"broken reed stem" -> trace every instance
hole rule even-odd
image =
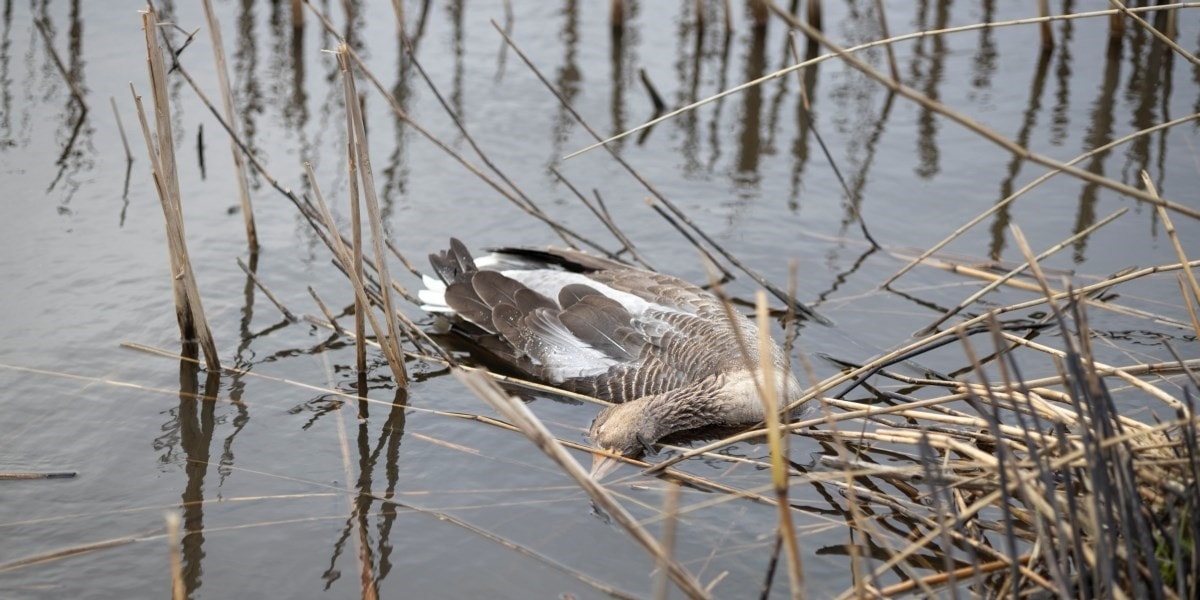
[[[365,281],[360,190],[359,185],[359,174],[355,140],[354,114],[347,102],[346,117],[348,187],[348,196],[351,224],[352,268],[354,276],[360,281]],[[356,367],[359,373],[366,373],[365,319],[363,314],[370,309],[369,305],[361,303],[356,295],[354,306],[354,326]],[[343,62],[339,54],[339,65]]]
[[[221,92],[222,104],[225,118],[230,127],[236,128],[233,100],[219,22],[212,8],[211,0],[203,0],[203,5],[209,29],[214,58],[215,68]],[[249,188],[248,175],[240,148],[231,138],[230,143],[244,224],[250,253],[255,254],[259,247]]]
[[[385,235],[382,229],[382,223],[367,143],[364,119],[357,101],[358,97],[347,51],[347,47],[344,43],[338,49],[337,56],[344,86],[346,107],[352,129],[347,132],[351,143],[351,152],[361,180],[361,188],[364,192],[375,259],[375,267],[380,283],[379,287],[387,328],[386,336],[380,339],[380,343],[392,346],[391,355],[401,358],[399,331],[391,291],[391,282],[383,240]],[[407,387],[407,373],[401,359],[392,369],[397,377],[397,385],[402,388]],[[336,227],[330,231],[337,232]],[[358,255],[361,259],[361,248]]]
[[[506,394],[492,379],[478,372],[469,372],[456,368],[451,371],[457,379],[511,422],[580,485],[597,506],[606,512],[620,525],[657,561],[662,563],[670,578],[690,598],[712,598],[702,585],[683,566],[669,557],[661,545],[638,522],[635,518],[618,503],[606,489],[588,475],[587,471],[556,441],[554,437],[522,401]]]
[[[125,153],[128,164],[133,162],[133,158],[129,144],[117,106],[115,99],[115,97],[110,95],[110,103]]]
[[[1156,207],[1166,232],[1173,245],[1187,280],[1190,284],[1193,296],[1200,302],[1200,286],[1194,273],[1169,215],[1162,206]],[[1141,178],[1148,192],[1157,196],[1158,192],[1147,171],[1141,170]],[[1188,303],[1189,310],[1193,304]]]
[[[165,67],[157,35],[158,23],[156,11],[151,6],[141,12],[148,59],[148,67],[155,110],[155,120],[158,145],[156,149],[148,128],[139,95],[133,92],[152,165],[152,172],[166,221],[168,244],[170,252],[176,304],[176,314],[185,344],[197,338],[203,351],[207,368],[211,371],[220,370],[220,364],[212,334],[206,319],[187,249],[174,150]]]
[[[295,322],[298,320],[294,314],[285,307],[282,303],[244,262],[240,257],[236,257],[236,261],[238,265],[246,274],[251,280],[277,308],[289,322]]]
[[[756,317],[758,333],[758,368],[762,381],[760,398],[763,404],[771,463],[772,481],[779,511],[778,529],[785,549],[791,594],[792,599],[799,600],[806,598],[805,584],[799,551],[788,501],[788,457],[784,449],[783,432],[780,422],[777,384],[780,379],[774,371],[773,345],[770,335],[770,323],[766,292],[760,289],[756,294]],[[788,380],[785,373],[782,380]]]
[[[188,597],[183,579],[181,549],[181,518],[177,512],[169,511],[164,516],[165,520],[171,573],[172,600],[187,600]]]
[[[306,288],[329,323],[336,332],[340,333],[344,330],[338,323],[329,309],[319,296],[313,287],[310,285]],[[361,338],[365,338],[360,332],[356,332],[356,337]],[[357,300],[355,305],[357,306]]]
[[[325,226],[330,233],[329,238],[336,258],[343,266],[351,263],[351,256],[343,241],[332,216],[325,202],[311,164],[306,162],[305,169],[322,217],[325,222]],[[395,379],[398,383],[407,380],[403,362],[404,356],[399,350],[398,344],[391,344],[386,342],[388,336],[372,310],[368,310],[364,312],[373,330]],[[364,281],[354,277],[352,270],[347,270],[347,275],[354,289],[358,301],[369,307],[369,298],[366,291]]]

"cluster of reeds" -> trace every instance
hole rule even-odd
[[[803,399],[818,408],[800,422],[776,414],[760,427],[681,453],[649,470],[690,485],[773,504],[780,510],[778,534],[794,598],[804,596],[805,578],[792,520],[800,511],[788,502],[789,489],[815,481],[838,488],[847,498],[847,538],[854,584],[842,597],[890,596],[915,590],[932,596],[965,588],[984,596],[1144,597],[1190,598],[1200,590],[1200,558],[1194,545],[1200,536],[1200,460],[1193,393],[1200,361],[1112,366],[1096,361],[1086,315],[1100,292],[1166,271],[1184,270],[1183,300],[1200,335],[1194,304],[1200,292],[1190,268],[1200,267],[1174,238],[1180,262],[1116,276],[1091,286],[1056,291],[1041,271],[1038,262],[1071,240],[1035,257],[1014,228],[1028,262],[1004,274],[969,273],[991,279],[993,284],[953,309],[909,345],[823,381],[812,381]],[[392,259],[417,272],[384,238],[355,80],[368,79],[402,120],[526,213],[550,226],[566,244],[603,251],[603,247],[552,219],[493,164],[456,119],[455,123],[484,166],[479,166],[410,120],[352,49],[342,44],[337,53],[345,95],[351,234],[341,233],[310,167],[307,183],[311,198],[280,184],[239,139],[228,100],[222,114],[209,102],[180,61],[172,65],[227,128],[235,153],[296,206],[349,280],[355,297],[355,330],[343,329],[313,291],[325,318],[305,318],[356,339],[359,371],[366,369],[366,345],[379,346],[398,386],[406,385],[405,360],[422,359],[456,366],[456,360],[394,306],[393,292],[416,302],[388,272]],[[1197,218],[1197,209],[1161,198],[1150,186],[1138,189],[1073,166],[1039,155],[926,96],[881,73],[821,35],[819,8],[802,20],[771,2],[754,2],[765,20],[769,13],[831,51],[722,94],[733,93],[822,60],[840,58],[894,92],[939,113],[1051,172],[995,206],[995,211],[1052,175],[1062,172],[1156,206],[1169,226],[1168,211]],[[670,543],[654,540],[563,448],[579,446],[554,439],[528,408],[495,385],[495,381],[557,393],[538,385],[463,367],[454,372],[509,422],[503,425],[526,433],[647,550],[670,580],[691,597],[706,597],[710,592],[671,557]],[[165,77],[152,9],[145,22],[159,132],[153,170],[172,234],[171,261],[181,318],[204,320],[186,258],[163,83]],[[771,450],[772,494],[740,489],[671,468],[681,461],[764,435]],[[614,151],[611,156],[646,187],[651,207],[728,277],[741,271],[785,304],[787,316],[819,317],[721,247]],[[891,366],[946,344],[958,344],[973,368],[959,377],[914,377],[891,370]],[[945,330],[935,329],[999,284],[1040,290],[1041,298],[998,309]],[[828,449],[822,471],[800,472],[786,459],[789,436],[811,437]],[[1114,380],[1162,408],[1155,423],[1125,417],[1111,389]],[[528,60],[508,34],[496,26],[507,43],[605,150],[609,147]],[[595,203],[576,193],[633,257],[649,266],[611,220],[598,195]],[[1167,373],[1187,375],[1179,398],[1142,378]],[[1003,321],[1003,315],[1039,306],[1050,309],[1045,322]],[[919,256],[883,286],[917,264],[939,264],[936,254],[953,236]],[[756,301],[761,333],[769,333],[766,294]],[[340,35],[321,10],[304,2],[333,38]],[[1150,26],[1118,2],[1117,9],[1092,14],[1126,16]],[[1033,340],[1047,329],[1058,333],[1056,348]],[[243,203],[251,249],[256,243],[248,199]],[[1031,360],[1055,376],[1025,378]],[[211,339],[204,346],[210,369],[219,369]],[[369,223],[371,254],[365,253],[361,221]],[[623,18],[623,3],[613,2],[614,29]],[[663,116],[660,121],[697,107],[698,103]],[[425,77],[416,55],[405,57]],[[221,41],[209,11],[215,46]],[[775,390],[762,390],[769,407]],[[1045,17],[1030,24],[1074,16]]]

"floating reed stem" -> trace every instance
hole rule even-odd
[[[237,127],[235,117],[232,94],[219,23],[211,5],[211,0],[203,0],[203,5],[209,29],[214,58],[215,67],[221,92],[223,112],[228,126],[236,131]],[[248,177],[244,160],[241,150],[231,136],[230,143],[244,224],[250,253],[255,254],[259,247],[249,188]]]
[[[181,539],[181,518],[177,512],[171,511],[164,515],[166,527],[171,572],[172,594],[172,600],[187,600],[188,597],[184,583],[182,571],[182,560],[180,547]]]
[[[151,136],[140,97],[133,92],[151,163],[153,177],[165,217],[177,317],[184,342],[188,344],[197,339],[203,351],[207,367],[211,371],[221,369],[215,343],[205,317],[198,289],[187,251],[175,157],[165,68],[157,34],[158,24],[156,12],[152,6],[141,12],[146,43],[150,81],[155,110],[155,121],[158,144],[157,149]]]
[[[350,150],[352,157],[351,168],[356,168],[361,179],[361,188],[364,192],[375,260],[375,269],[379,277],[379,289],[387,326],[386,335],[380,339],[381,344],[392,346],[391,355],[401,357],[399,332],[396,322],[396,314],[392,299],[391,279],[387,264],[387,256],[384,250],[384,232],[367,144],[366,132],[347,50],[348,46],[344,43],[339,46],[337,56],[343,80],[345,104],[348,111]],[[407,377],[403,361],[391,367],[397,376],[397,386],[407,387]],[[360,230],[357,257],[360,262],[357,268],[361,274],[361,234]],[[353,203],[351,212],[358,212]]]

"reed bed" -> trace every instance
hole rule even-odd
[[[790,494],[817,481],[838,492],[852,582],[840,598],[936,595],[1193,598],[1200,592],[1200,464],[1195,407],[1200,360],[1178,356],[1174,362],[1109,365],[1098,360],[1088,316],[1100,311],[1123,311],[1149,319],[1157,316],[1104,299],[1101,294],[1170,272],[1179,272],[1180,304],[1186,307],[1198,336],[1196,258],[1188,255],[1170,219],[1200,217],[1195,207],[1160,196],[1147,176],[1140,189],[1074,166],[1099,148],[1066,163],[1039,155],[903,83],[889,53],[889,77],[855,56],[863,48],[952,31],[925,31],[844,49],[822,35],[820,4],[810,1],[805,20],[771,2],[752,2],[757,27],[772,16],[830,50],[604,140],[537,69],[506,29],[492,23],[504,41],[598,143],[571,155],[602,147],[647,189],[650,205],[727,280],[741,272],[763,288],[752,304],[764,336],[774,319],[791,337],[796,319],[824,322],[819,313],[722,247],[607,144],[715,100],[825,60],[843,60],[895,94],[939,114],[1022,158],[1051,170],[933,246],[918,252],[901,270],[879,285],[885,289],[918,265],[939,266],[989,282],[896,349],[818,382],[810,373],[805,412],[772,414],[766,423],[649,464],[645,474],[709,491],[718,502],[747,501],[777,508],[776,558],[782,556],[792,597],[806,597],[806,578],[795,521],[806,513]],[[357,370],[365,371],[367,348],[380,348],[397,388],[408,385],[406,363],[417,360],[450,366],[458,379],[502,416],[442,413],[525,434],[642,547],[667,578],[689,597],[709,597],[712,591],[671,554],[678,515],[701,509],[670,495],[661,516],[670,526],[664,542],[654,539],[605,484],[591,479],[567,450],[590,451],[577,443],[556,439],[529,408],[509,392],[518,388],[551,395],[565,393],[467,365],[397,307],[392,293],[413,301],[400,279],[392,279],[388,265],[393,258],[418,275],[399,252],[385,253],[386,224],[379,212],[356,81],[370,81],[398,117],[531,218],[547,224],[566,244],[617,255],[543,211],[476,144],[429,78],[425,79],[476,155],[470,158],[412,121],[317,6],[303,2],[337,43],[350,165],[350,235],[342,233],[311,167],[306,165],[311,198],[277,182],[231,126],[234,112],[223,75],[223,112],[208,102],[181,62],[176,68],[223,124],[237,155],[294,204],[349,282],[354,298],[355,330],[342,328],[313,288],[307,288],[324,316],[303,319],[355,340]],[[1056,173],[1071,176],[1155,206],[1179,261],[1120,274],[1088,285],[1076,280],[1053,281],[1040,264],[1056,252],[1124,215],[1123,209],[1035,255],[1018,228],[1010,230],[1026,261],[999,271],[975,268],[940,252],[945,244]],[[767,440],[769,462],[748,461],[772,474],[769,486],[745,489],[682,469],[691,457],[732,460],[719,452],[738,442]],[[1055,46],[1048,24],[1062,19],[1113,16],[1150,29],[1140,10],[1123,7],[1077,15],[1049,15],[1046,1],[1038,3],[1042,18],[964,27],[1038,26],[1046,52]],[[173,159],[161,154],[153,164],[169,227],[182,236],[177,190],[170,184]],[[906,365],[946,345],[961,352],[961,372],[912,374]],[[609,216],[598,191],[594,203],[555,172],[631,256],[649,266]],[[1036,298],[979,312],[979,299],[1000,286],[1037,292]],[[803,438],[825,450],[818,466],[802,469],[790,456],[789,446]],[[204,322],[194,281],[184,278],[175,296],[194,300],[194,307],[179,314]],[[157,107],[164,68],[154,66],[153,10],[146,21]],[[172,269],[190,277],[183,243],[171,242]],[[627,15],[624,2],[611,3],[613,35],[620,35]],[[1198,117],[1191,114],[1113,142],[1112,146]],[[248,197],[242,185],[250,246],[256,245]],[[160,154],[169,149],[169,124],[159,123]],[[767,377],[762,401],[774,407],[773,378]],[[371,256],[364,255],[362,220],[370,229]],[[396,4],[405,49],[411,53],[406,24]],[[363,581],[375,577],[365,559],[361,562]],[[208,369],[221,370],[207,344]],[[390,403],[314,387],[366,402]],[[784,307],[771,311],[767,293]],[[729,311],[749,303],[730,299]],[[209,10],[215,45],[221,44]],[[425,76],[415,56],[406,57]],[[376,589],[364,582],[364,597]]]

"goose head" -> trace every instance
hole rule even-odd
[[[636,457],[652,451],[652,445],[658,438],[652,434],[655,423],[649,421],[644,412],[635,409],[634,404],[618,404],[606,408],[597,415],[589,430],[589,437],[593,444],[605,451],[627,457]],[[592,476],[599,480],[617,466],[618,462],[610,457],[596,454],[593,459]]]

